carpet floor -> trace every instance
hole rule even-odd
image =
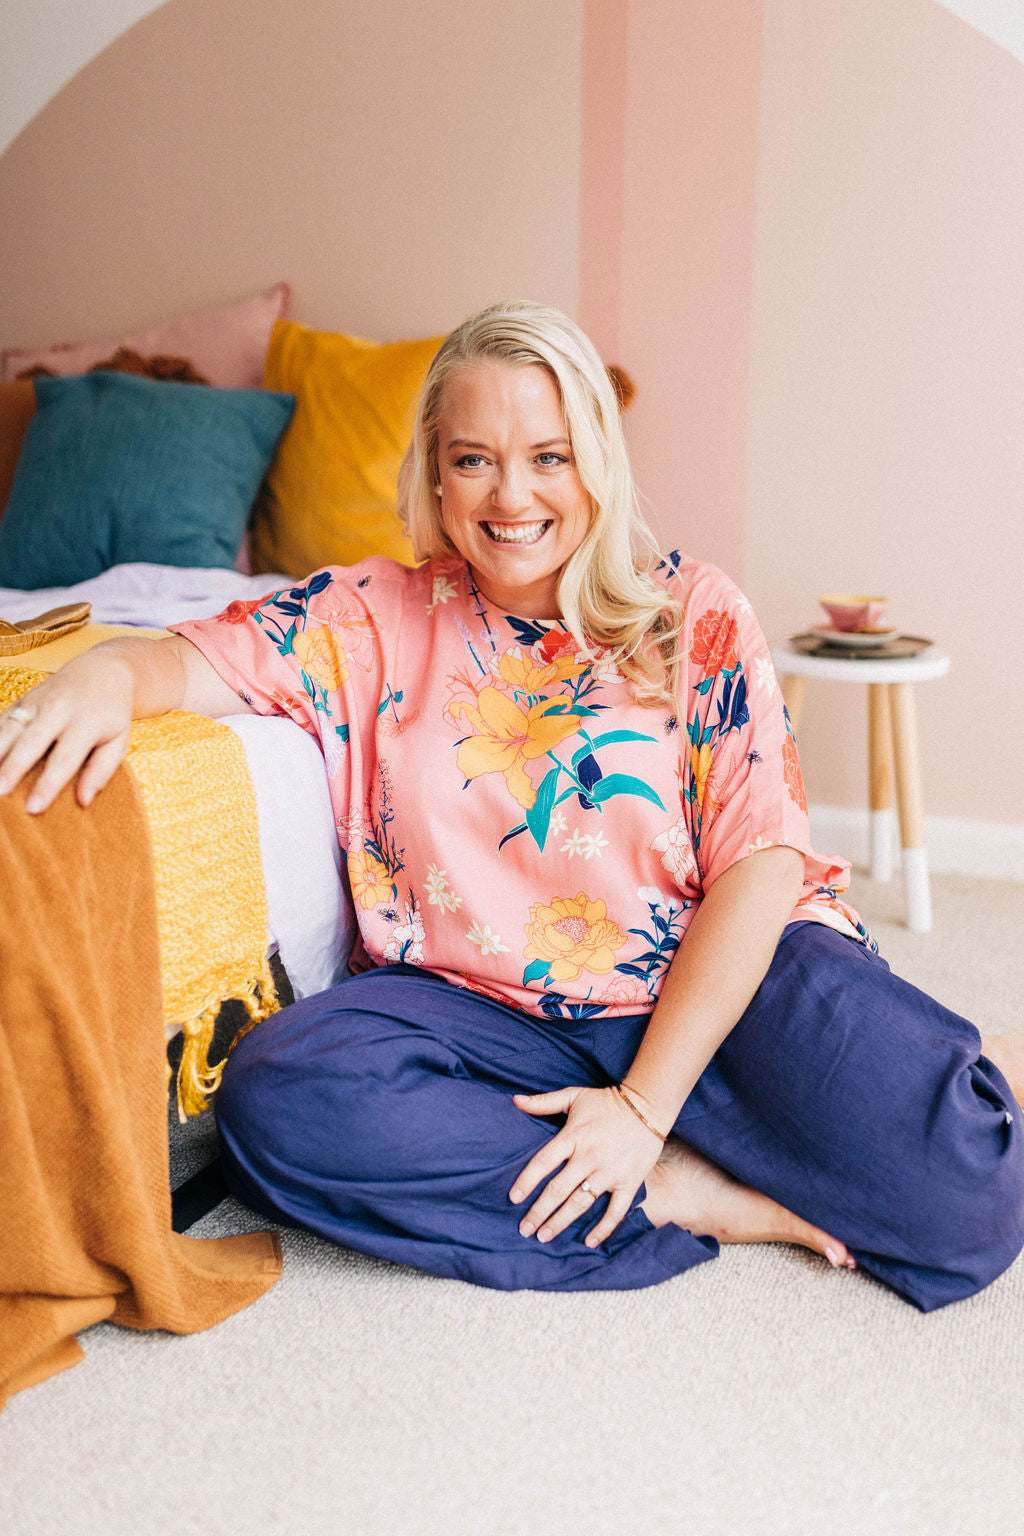
[[[842,1527],[866,1536],[967,1536],[1024,1530],[1024,1258],[980,1296],[925,1318],[866,1275],[832,1271],[801,1249],[777,1246],[726,1247],[717,1261],[648,1291],[567,1295],[489,1292],[361,1257],[296,1232],[284,1232],[284,1278],[265,1299],[206,1335],[135,1334],[104,1323],[84,1334],[85,1364],[14,1399],[0,1418],[0,1530],[11,1536],[525,1536],[553,1531],[585,1536],[798,1536]],[[919,937],[902,927],[900,888],[855,881],[854,898],[893,968],[990,1031],[1024,1034],[1024,888],[947,876],[934,879],[935,930]],[[208,1116],[171,1136],[176,1185],[213,1155]],[[229,1199],[191,1231],[211,1235],[262,1225]]]

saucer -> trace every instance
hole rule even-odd
[[[924,637],[903,633],[894,634],[885,644],[877,644],[868,648],[833,643],[832,631],[824,630],[828,638],[824,640],[819,633],[806,632],[792,636],[787,643],[794,650],[804,655],[821,657],[837,661],[845,660],[854,665],[858,659],[865,661],[909,659],[932,647],[933,641]]]
[[[809,633],[825,644],[846,649],[869,649],[882,646],[896,639],[899,633],[895,627],[887,627],[869,630],[856,631],[842,631],[829,626],[812,626]]]

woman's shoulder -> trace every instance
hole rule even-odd
[[[666,587],[683,605],[688,614],[696,612],[698,604],[740,614],[750,613],[749,602],[736,583],[719,567],[709,562],[700,561],[678,550],[672,550],[661,558],[653,572],[654,579]]]
[[[295,588],[289,595],[296,599],[318,597],[329,606],[333,600],[351,597],[368,606],[384,601],[390,605],[402,605],[422,587],[430,588],[432,580],[430,563],[413,567],[383,556],[370,556],[349,566],[330,565],[322,567],[296,583]]]

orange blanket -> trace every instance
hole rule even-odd
[[[31,780],[0,802],[0,1400],[82,1359],[75,1332],[105,1318],[132,1328],[193,1332],[207,1328],[256,1299],[273,1285],[281,1270],[280,1244],[272,1232],[198,1240],[172,1232],[166,1116],[167,1072],[152,856],[139,787],[123,768],[86,812],[78,807],[69,788],[42,817],[30,817],[22,808]]]

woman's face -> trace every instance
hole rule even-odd
[[[559,617],[556,593],[560,571],[586,535],[591,519],[590,500],[577,473],[556,383],[544,367],[488,360],[465,366],[449,379],[442,398],[438,429],[438,458],[443,526],[454,544],[467,561],[484,596],[501,610],[530,618]]]

